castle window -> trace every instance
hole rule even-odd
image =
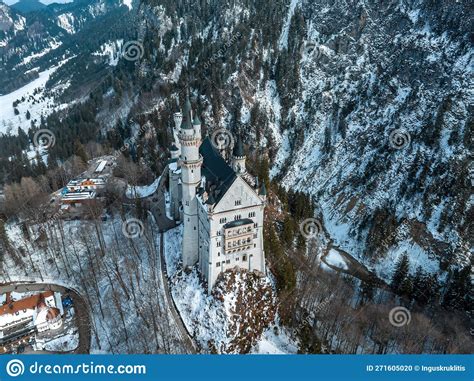
[[[217,243],[217,247],[220,247],[221,246],[221,242],[219,240]]]
[[[216,262],[216,267],[219,267],[220,266],[220,262]]]
[[[255,212],[250,212],[249,215],[249,217],[255,217]]]
[[[239,261],[239,257],[236,257],[235,260],[238,261]]]
[[[234,220],[238,220],[241,219],[241,215],[239,214],[240,215],[236,215],[234,216]]]
[[[229,259],[225,261],[227,262],[225,263],[230,264],[230,259]]]
[[[235,206],[237,206],[241,205],[241,200],[236,200],[235,202]]]
[[[242,258],[242,261],[247,261],[247,256],[245,253]]]
[[[258,224],[256,223],[254,223],[254,228],[257,228],[258,226]]]
[[[225,218],[221,218],[220,221],[221,225],[222,224],[227,222],[227,219]]]

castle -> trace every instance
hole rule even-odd
[[[174,219],[183,223],[184,227],[182,250],[183,267],[188,268],[198,264],[198,269],[206,281],[210,292],[220,273],[236,266],[250,271],[257,270],[265,274],[265,255],[263,245],[263,224],[266,195],[265,183],[259,185],[258,180],[246,172],[246,157],[240,136],[236,141],[228,162],[224,158],[225,150],[213,143],[209,137],[201,139],[201,123],[197,115],[194,115],[188,97],[182,111],[174,114],[174,126],[173,130],[174,142],[170,149],[171,157],[168,166],[168,173],[171,213]]]

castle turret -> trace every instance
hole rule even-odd
[[[174,144],[178,149],[179,152],[180,150],[180,144],[179,137],[178,137],[182,122],[183,118],[183,115],[177,106],[176,110],[173,115],[174,123],[173,132]]]
[[[242,140],[240,136],[238,136],[237,141],[233,149],[232,158],[231,162],[233,170],[239,175],[242,175],[246,173],[246,157],[244,151]]]
[[[201,135],[200,124],[195,124],[192,120],[192,113],[191,104],[188,96],[183,109],[183,117],[179,134],[179,139],[181,146],[181,157],[180,155],[181,171],[182,195],[184,228],[183,239],[183,248],[182,252],[183,260],[183,266],[186,268],[194,265],[198,260],[199,241],[196,190],[201,181],[201,168],[203,160],[199,153],[199,149],[201,142]],[[197,117],[196,121],[200,121]]]
[[[267,196],[267,192],[265,184],[265,182],[262,182],[262,185],[259,192],[259,196],[265,201]]]
[[[193,121],[193,126],[196,135],[201,136],[201,122],[197,114],[195,114]]]
[[[179,149],[175,146],[177,145],[173,144],[170,149],[170,153],[171,157],[172,160],[177,159],[179,159],[180,154]]]

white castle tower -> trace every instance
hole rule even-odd
[[[189,97],[187,97],[183,111],[181,127],[178,135],[181,153],[180,158],[182,190],[183,218],[184,226],[182,255],[183,257],[183,267],[186,268],[194,265],[198,261],[199,245],[199,237],[197,207],[196,190],[201,181],[201,168],[203,160],[199,152],[199,148],[201,144],[201,123],[197,115],[192,120],[192,112]]]

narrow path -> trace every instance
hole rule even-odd
[[[327,266],[333,270],[337,272],[344,273],[352,276],[366,282],[371,281],[375,282],[376,286],[380,288],[386,288],[387,284],[374,273],[367,269],[367,267],[361,263],[352,256],[347,252],[334,245],[332,239],[330,239],[330,242],[324,251],[321,257],[321,261]],[[347,266],[347,269],[342,268],[335,266],[327,261],[326,257],[327,257],[331,249],[337,251],[340,256],[344,261]]]
[[[180,335],[187,348],[188,352],[192,354],[195,354],[199,352],[195,343],[191,335],[188,331],[176,306],[169,287],[168,277],[166,267],[166,263],[164,255],[164,235],[162,231],[160,237],[160,260],[161,266],[160,266],[163,283],[166,297],[170,310],[174,318],[176,325],[179,329]]]
[[[162,174],[160,183],[155,193],[143,199],[144,201],[144,206],[152,215],[158,227],[160,234],[160,247],[159,251],[160,259],[160,269],[166,300],[182,341],[186,347],[187,353],[192,354],[200,353],[199,352],[198,348],[191,335],[188,331],[177,308],[173,298],[171,294],[167,272],[164,251],[164,232],[173,228],[176,226],[176,222],[168,218],[166,215],[165,179],[167,178],[167,173],[166,171]]]

